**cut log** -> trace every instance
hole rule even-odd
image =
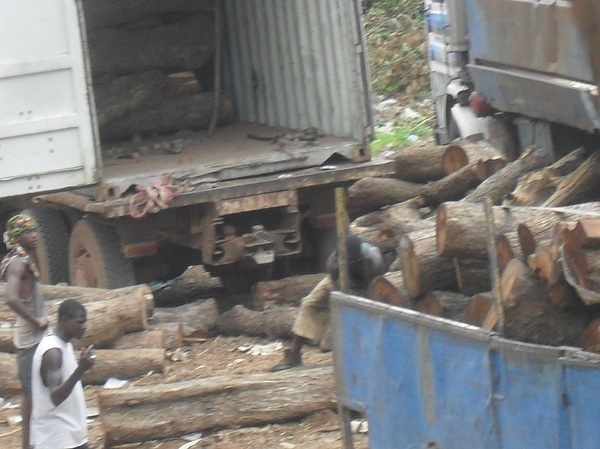
[[[443,202],[457,200],[461,199],[468,191],[478,185],[481,181],[477,172],[477,163],[463,167],[439,180],[428,183],[421,195],[425,200],[425,205],[432,207],[436,206]]]
[[[406,288],[404,278],[402,271],[392,271],[379,276],[374,279],[369,286],[369,298],[373,300],[406,308],[414,308],[414,301]]]
[[[600,248],[600,219],[579,219],[572,232],[569,236],[569,238],[573,238],[579,248]]]
[[[222,291],[222,284],[220,279],[211,275],[201,264],[189,267],[179,276],[154,291],[154,295],[156,303],[162,306],[171,305],[179,305],[204,298],[210,298]]]
[[[257,282],[252,289],[252,307],[257,310],[262,310],[271,305],[285,305],[298,306],[303,297],[307,295],[313,288],[327,276],[325,272],[316,274],[300,275],[277,280]]]
[[[208,128],[211,117],[213,105],[213,93],[199,93],[197,94],[161,99],[161,101],[148,104],[144,107],[130,112],[119,119],[106,124],[100,127],[100,134],[103,141],[119,139],[127,139],[136,134],[144,136],[151,135],[155,133],[162,134],[174,133],[183,129],[191,129],[196,130]],[[219,123],[224,124],[232,121],[234,112],[231,98],[224,94],[219,104]]]
[[[171,73],[199,69],[204,66],[214,53],[214,21],[210,14],[197,14],[188,16],[184,20],[166,25],[132,29],[128,30],[124,29],[106,28],[94,30],[88,33],[88,46],[92,70],[92,74],[96,80],[106,75],[113,76],[118,76],[147,71],[156,69],[166,73]]]
[[[530,206],[543,204],[555,191],[559,182],[563,177],[572,172],[583,163],[586,157],[585,149],[582,147],[565,156],[547,167],[534,171],[523,176],[518,182],[516,187],[507,197],[503,202],[503,205],[516,206]]]
[[[94,366],[84,374],[83,381],[84,384],[103,384],[111,377],[124,380],[132,379],[146,374],[151,371],[159,373],[163,373],[165,366],[165,349],[153,348],[138,348],[136,349],[107,349],[95,351],[96,358]]]
[[[487,256],[486,223],[483,205],[461,201],[443,203],[436,210],[437,247],[439,255],[485,260]],[[588,203],[580,205],[567,207],[558,210],[532,207],[514,207],[510,208],[497,206],[492,208],[496,232],[500,234],[516,233],[518,224],[526,223],[535,239],[551,238],[555,224],[564,221],[574,221],[597,214],[600,210],[600,203]]]
[[[171,0],[167,2],[156,0],[83,0],[82,3],[85,15],[86,27],[88,31],[101,28],[118,27],[135,21],[141,18],[151,15],[161,15],[171,13],[186,13],[190,14],[200,12],[212,12],[214,7],[214,0]]]
[[[598,199],[598,190],[600,187],[600,152],[595,152],[574,171],[570,174],[565,176],[557,186],[556,190],[542,205],[546,207],[553,207],[569,205]]]
[[[482,327],[491,310],[495,307],[494,302],[494,295],[490,292],[483,292],[473,295],[471,298],[465,314],[465,322],[475,326]]]
[[[293,334],[292,331],[293,324],[298,312],[298,307],[290,307],[278,306],[262,311],[257,311],[251,310],[241,305],[236,305],[231,309],[221,314],[218,319],[217,324],[217,329],[220,333],[233,335],[266,336],[271,339],[278,338],[291,338]]]
[[[515,253],[511,244],[508,238],[505,234],[498,234],[495,240],[496,246],[496,250],[498,261],[498,266],[501,273],[512,259],[515,258]]]
[[[396,169],[395,178],[405,181],[423,184],[432,181],[438,180],[455,171],[467,165],[468,160],[466,154],[462,152],[460,147],[455,146],[445,147],[437,145],[409,147],[400,149],[389,157],[396,161]]]
[[[494,174],[481,183],[476,189],[465,197],[464,200],[469,202],[478,203],[491,199],[493,204],[500,204],[503,197],[513,191],[520,177],[533,170],[549,165],[552,161],[552,152],[544,148],[527,149],[517,160],[509,163],[505,167]]]
[[[152,324],[165,323],[182,323],[183,327],[184,337],[194,337],[207,338],[216,327],[219,315],[218,304],[214,298],[210,298],[205,300],[201,300],[175,307],[165,307],[157,308],[154,315],[151,320]]]
[[[166,323],[152,324],[148,327],[150,331],[161,331],[164,335],[165,345],[165,349],[169,350],[173,349],[182,348],[184,341],[184,328],[183,323],[177,322],[175,323]]]
[[[430,291],[416,301],[416,309],[420,312],[457,321],[466,322],[466,313],[471,299],[470,297],[459,293],[444,291]]]
[[[391,224],[402,228],[405,222],[412,223],[423,218],[420,208],[424,206],[424,201],[422,197],[416,197],[409,200],[399,203],[391,205],[383,209],[360,216],[352,221],[351,226],[360,227],[372,227],[384,224]],[[413,230],[405,231],[401,228],[401,233],[409,232]]]
[[[600,319],[594,319],[589,325],[584,332],[579,343],[581,348],[586,351],[600,353]]]
[[[494,158],[492,159],[484,160],[480,160],[476,162],[476,166],[475,170],[480,180],[484,181],[499,171],[505,168],[508,162],[503,158]]]
[[[436,231],[430,230],[412,232],[402,237],[398,247],[398,259],[400,267],[404,275],[405,284],[409,293],[414,299],[428,291],[435,290],[456,290],[456,281],[452,259],[442,256],[438,256],[436,245]]]
[[[383,207],[413,199],[420,196],[425,190],[425,186],[420,184],[413,183],[393,178],[366,177],[352,184],[347,190],[347,208],[355,215],[361,215],[378,210]]]
[[[473,142],[466,140],[464,140],[459,142],[450,144],[447,149],[447,153],[450,153],[450,147],[454,147],[458,146],[466,156],[468,161],[466,165],[476,163],[479,161],[484,161],[496,159],[505,159],[504,155],[496,148],[484,140]]]
[[[334,375],[331,367],[254,374],[222,376],[168,384],[100,391],[98,400],[104,438],[104,448],[127,443],[174,437],[207,430],[246,426],[255,426],[298,419],[319,410],[336,408]]]
[[[458,289],[462,294],[470,296],[480,293],[490,291],[491,287],[491,279],[488,262],[484,260],[468,259],[453,258],[453,263]]]
[[[17,355],[5,353],[0,353],[0,373],[3,373],[0,376],[0,396],[5,397],[13,396],[22,393],[22,388],[18,374],[17,363]]]
[[[504,271],[501,278],[502,301],[504,309],[504,331],[506,337],[525,342],[557,346],[564,345],[576,345],[591,320],[590,312],[584,308],[569,309],[557,307],[549,300],[547,292],[543,285],[523,263],[517,259],[513,259]]]
[[[120,349],[118,350],[133,349],[151,348],[160,349],[166,349],[166,339],[165,332],[159,328],[155,330],[148,330],[127,334],[121,337],[112,345],[112,349]]]

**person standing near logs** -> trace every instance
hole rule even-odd
[[[58,321],[55,332],[47,335],[40,342],[33,358],[32,371],[32,399],[31,440],[34,449],[89,449],[86,416],[86,405],[84,392],[81,380],[85,372],[93,367],[95,359],[92,346],[83,349],[78,362],[75,356],[71,340],[81,338],[85,332],[87,317],[85,308],[75,299],[67,299],[60,304],[58,311]]]
[[[39,281],[40,275],[35,259],[35,249],[37,245],[37,225],[31,217],[19,213],[8,220],[3,238],[9,252],[0,263],[0,279],[6,280],[6,302],[17,315],[17,320],[13,328],[13,340],[17,355],[18,371],[23,390],[23,397],[21,405],[22,425],[22,449],[30,449],[29,441],[31,408],[31,369],[33,355],[40,341],[48,331],[48,323]]]
[[[272,372],[281,371],[302,365],[301,350],[305,343],[318,344],[326,333],[330,324],[329,294],[338,287],[339,279],[338,260],[337,251],[334,251],[327,260],[327,269],[328,275],[320,282],[314,288],[309,294],[302,299],[299,312],[294,322],[292,330],[293,336],[290,348],[286,350],[283,360],[272,368]],[[366,296],[369,283],[377,276],[384,272],[385,268],[381,251],[376,247],[360,240],[359,238],[353,235],[349,235],[346,239],[348,263],[348,273],[351,293],[361,296]]]

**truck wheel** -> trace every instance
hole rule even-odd
[[[37,233],[38,239],[36,251],[37,258],[37,262],[40,273],[41,282],[47,284],[56,284],[62,282],[67,282],[69,278],[68,263],[68,255],[67,251],[69,239],[69,232],[67,224],[62,215],[59,211],[53,209],[38,207],[24,210],[23,213],[34,219],[38,224]]]
[[[81,219],[75,225],[71,234],[69,246],[69,272],[72,285],[101,288],[118,288],[136,284],[132,262],[123,256],[120,246],[120,238],[114,229],[87,219]]]

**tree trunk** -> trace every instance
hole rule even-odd
[[[483,292],[473,295],[471,298],[465,314],[465,322],[475,326],[482,327],[491,310],[495,307],[494,302],[494,295],[490,292]]]
[[[184,337],[196,337],[207,338],[216,327],[219,315],[218,304],[214,298],[201,300],[175,307],[165,307],[157,308],[154,315],[151,320],[152,324],[167,323],[182,323],[183,327]]]
[[[152,324],[148,327],[150,331],[159,331],[163,332],[164,336],[165,344],[165,349],[169,349],[168,350],[180,348],[183,346],[184,338],[184,328],[183,323],[177,322],[175,323],[166,323]]]
[[[557,186],[556,190],[553,195],[544,202],[542,206],[551,207],[564,206],[591,200],[598,198],[598,190],[600,187],[600,152],[595,152],[574,171],[570,174],[565,176]]]
[[[432,181],[438,180],[455,171],[467,165],[467,155],[452,146],[446,147],[437,145],[433,146],[429,145],[428,146],[408,147],[397,151],[389,157],[396,161],[396,169],[395,178],[405,181],[419,183],[423,184]]]
[[[392,271],[379,276],[374,279],[369,286],[369,298],[381,302],[407,308],[414,308],[414,301],[406,288],[404,277],[402,271]]]
[[[600,353],[600,319],[594,319],[589,325],[584,332],[580,340],[580,345],[583,350],[598,353]]]
[[[165,349],[153,348],[143,347],[145,348],[127,349],[107,349],[95,351],[96,358],[94,366],[84,374],[83,381],[84,384],[103,384],[111,377],[117,378],[123,380],[132,379],[144,375],[151,371],[162,373],[165,367]]]
[[[469,203],[461,201],[443,203],[438,207],[436,212],[437,246],[439,255],[478,259],[483,260],[487,258],[487,228],[483,205]],[[555,224],[562,221],[572,221],[596,214],[600,211],[600,203],[587,203],[581,205],[562,208],[558,210],[529,207],[520,207],[508,208],[497,206],[492,208],[494,222],[497,234],[516,232],[519,224],[526,223],[535,239],[551,238]]]
[[[191,301],[195,301],[202,298],[209,298],[222,290],[222,285],[221,281],[218,277],[214,277],[201,265],[196,265],[187,268],[184,273],[174,279],[166,285],[153,291],[156,303],[165,306],[170,304],[175,305],[180,305]]]
[[[402,202],[413,199],[421,195],[425,190],[426,186],[392,178],[366,177],[352,184],[347,190],[347,208],[355,215],[360,215],[375,211],[382,207]]]
[[[459,293],[444,291],[428,291],[423,297],[419,298],[416,304],[416,309],[420,312],[461,322],[465,322],[466,318],[466,313],[471,299],[470,297]]]
[[[466,192],[478,185],[481,181],[476,170],[476,164],[470,164],[439,180],[427,184],[421,195],[425,200],[426,206],[436,206],[445,201],[459,200],[464,196]]]
[[[112,345],[112,349],[117,349],[121,350],[132,349],[150,348],[161,349],[166,349],[166,339],[165,332],[159,328],[155,330],[148,330],[126,334],[121,337]]]
[[[162,98],[160,102],[155,102],[144,107],[130,112],[119,119],[106,124],[99,129],[102,140],[128,139],[137,133],[146,136],[156,133],[161,134],[173,133],[183,129],[206,129],[210,121],[213,107],[213,93],[200,93],[198,94],[181,96],[172,98]],[[223,94],[219,106],[219,123],[229,123],[233,118],[233,104],[231,98]]]
[[[514,206],[528,206],[541,205],[554,193],[559,182],[566,175],[574,171],[585,159],[585,149],[582,147],[565,156],[550,166],[528,173],[519,180],[515,188],[503,203],[503,205]]]
[[[319,410],[336,408],[336,401],[333,371],[329,366],[314,369],[292,370],[270,373],[222,376],[191,380],[177,383],[101,391],[99,395],[100,416],[104,433],[104,446],[111,447],[120,444],[174,437],[201,431],[246,426],[256,426],[298,419]]]
[[[231,309],[221,314],[217,322],[217,330],[221,333],[226,334],[256,336],[266,336],[271,339],[280,338],[291,338],[293,323],[298,312],[298,307],[286,307],[280,306],[261,311],[250,310],[242,305],[236,305]]]
[[[405,284],[409,293],[414,299],[428,291],[435,290],[451,290],[456,288],[456,281],[452,259],[437,255],[435,229],[410,233],[401,238],[398,248],[398,261],[404,276]]]
[[[188,16],[184,20],[166,25],[128,29],[103,28],[88,32],[88,45],[93,76],[96,81],[104,76],[119,76],[156,69],[166,73],[172,73],[203,68],[214,52],[214,21],[210,14],[197,14]]]
[[[327,276],[325,272],[316,274],[300,275],[277,280],[257,282],[252,289],[253,301],[253,308],[260,310],[264,309],[269,305],[285,305],[298,306],[303,297],[307,295],[315,286]]]
[[[505,167],[494,174],[481,183],[475,190],[464,198],[465,201],[477,203],[491,199],[493,204],[499,204],[504,196],[512,191],[515,187],[519,179],[525,174],[533,170],[546,166],[552,162],[552,153],[543,147],[538,149],[530,149],[526,151],[515,161],[508,163]]]

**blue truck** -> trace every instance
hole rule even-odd
[[[437,142],[445,144],[458,137],[481,136],[495,143],[511,157],[527,146],[538,145],[553,150],[557,155],[565,154],[582,145],[589,147],[597,146],[600,126],[600,105],[598,95],[600,44],[595,26],[600,16],[600,4],[587,0],[425,0],[431,86],[435,102]]]

